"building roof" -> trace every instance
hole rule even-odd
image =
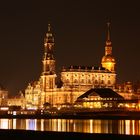
[[[111,62],[115,63],[115,58],[111,55],[106,55],[102,57],[102,63],[105,62]]]
[[[91,96],[98,95],[102,98],[117,98],[123,100],[124,98],[120,95],[111,89],[109,88],[92,88],[77,98],[79,99],[86,98],[84,97],[88,98],[88,96],[90,96],[93,95]]]
[[[98,71],[103,72],[109,72],[107,73],[111,72],[103,67],[97,66],[70,66],[68,67],[63,67],[62,71],[96,71],[100,72]]]

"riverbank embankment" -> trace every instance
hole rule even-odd
[[[62,132],[46,131],[39,131],[23,130],[0,130],[0,139],[3,140],[7,139],[20,140],[24,140],[28,139],[33,140],[39,139],[44,140],[53,140],[57,139],[64,140],[70,140],[74,139],[81,140],[87,140],[85,139],[92,140],[111,140],[115,139],[124,140],[139,140],[140,138],[140,136],[138,135],[132,135],[110,134],[97,134],[85,133],[69,132]]]
[[[135,112],[137,111],[121,111],[123,112],[119,111],[102,111],[98,112],[94,111],[95,112],[80,112],[68,113],[70,112],[51,114],[15,114],[17,115],[11,114],[0,114],[0,118],[7,118],[12,119],[16,118],[23,119],[118,119],[116,120],[121,119],[129,119],[140,120],[140,113],[139,111]]]

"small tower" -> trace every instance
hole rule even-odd
[[[114,73],[115,73],[115,65],[116,63],[114,57],[112,55],[112,43],[110,39],[110,23],[107,23],[108,28],[107,33],[107,37],[105,49],[105,54],[102,58],[101,65],[102,63],[102,67],[103,67]]]
[[[43,64],[43,69],[41,77],[40,81],[41,79],[42,90],[45,91],[48,89],[53,89],[55,86],[55,80],[56,76],[55,71],[55,66],[54,51],[54,38],[51,30],[51,26],[52,25],[48,24],[48,30],[46,34],[46,36],[44,40],[44,54],[42,62]]]

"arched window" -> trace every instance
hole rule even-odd
[[[74,79],[74,83],[78,83],[78,80],[76,79]]]
[[[98,82],[99,81],[95,80],[95,84],[98,84]]]
[[[66,83],[69,83],[69,79],[66,79]]]
[[[82,78],[81,83],[84,83],[84,79],[83,80]]]
[[[104,80],[101,80],[101,84],[104,84]]]
[[[89,85],[91,82],[91,80],[89,78],[88,81]]]

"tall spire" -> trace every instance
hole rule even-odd
[[[44,49],[43,64],[43,73],[51,74],[55,73],[55,67],[54,52],[54,38],[51,30],[51,26],[52,25],[48,24],[48,30],[46,34],[46,36],[44,40]]]
[[[108,29],[107,34],[107,41],[110,41],[110,22],[107,22]]]
[[[46,59],[50,59],[48,60],[52,59],[53,61],[54,57],[53,53],[54,45],[54,39],[53,35],[51,31],[51,26],[52,25],[48,24],[48,30],[46,34],[46,36],[44,40],[45,54],[46,52],[45,56],[46,54]]]
[[[112,43],[110,37],[110,22],[108,22],[107,25],[107,36],[105,48],[105,54],[102,58],[101,64],[102,62],[102,67],[103,67],[114,73],[115,71],[115,65],[116,63],[114,58],[112,54]]]
[[[51,32],[51,26],[49,22],[48,27],[48,32]]]
[[[44,54],[42,62],[43,64],[43,69],[41,77],[41,78],[40,82],[41,81],[42,88],[45,92],[47,89],[51,89],[55,88],[55,81],[56,75],[55,70],[55,66],[54,51],[54,45],[55,47],[53,32],[52,34],[52,29],[50,24],[48,24],[47,28],[48,26],[48,29],[46,35],[44,39]]]
[[[110,22],[107,22],[107,37],[105,49],[105,55],[111,55],[112,53],[112,45],[110,37]]]

